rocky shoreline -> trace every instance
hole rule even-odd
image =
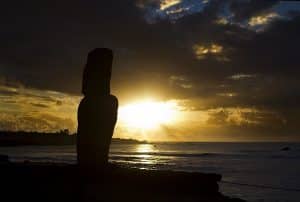
[[[87,178],[90,173],[83,174],[79,172],[77,165],[38,163],[24,162],[26,163],[3,163],[0,164],[0,176],[1,182],[2,198],[6,198],[10,201],[81,201],[190,201],[225,202],[241,202],[245,200],[235,199],[225,196],[219,192],[218,182],[220,181],[222,176],[217,174],[189,173],[185,172],[144,170],[124,168],[111,164],[106,168],[98,171],[99,173],[91,175]]]

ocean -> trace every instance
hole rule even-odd
[[[111,145],[110,156],[110,161],[124,166],[145,169],[172,170],[195,172],[217,173],[222,174],[224,182],[220,183],[221,192],[228,196],[241,198],[251,202],[300,202],[300,143],[156,143],[149,144],[127,143],[115,143]],[[27,160],[37,162],[56,162],[73,164],[76,163],[76,155],[74,146],[22,146],[18,147],[0,147],[0,154],[4,154],[9,156],[11,161],[20,162]],[[289,147],[289,150],[281,151],[285,147]]]

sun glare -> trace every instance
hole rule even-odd
[[[158,127],[161,125],[170,123],[175,120],[176,108],[176,102],[165,102],[145,101],[129,104],[120,108],[119,113],[120,120],[128,126],[130,127],[144,129],[153,129]]]

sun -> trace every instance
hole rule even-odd
[[[160,102],[148,100],[144,100],[146,101],[135,102],[122,107],[120,107],[119,114],[119,118],[122,122],[128,126],[133,128],[146,129],[153,129],[158,127],[164,124],[168,124],[174,121],[176,114],[176,102]]]

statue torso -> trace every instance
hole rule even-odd
[[[91,97],[87,97],[83,98],[79,106],[78,113],[78,139],[81,143],[79,144],[95,144],[100,146],[103,143],[109,141],[109,143],[112,136],[117,117],[118,101],[116,97],[112,95],[106,95],[108,96]]]

